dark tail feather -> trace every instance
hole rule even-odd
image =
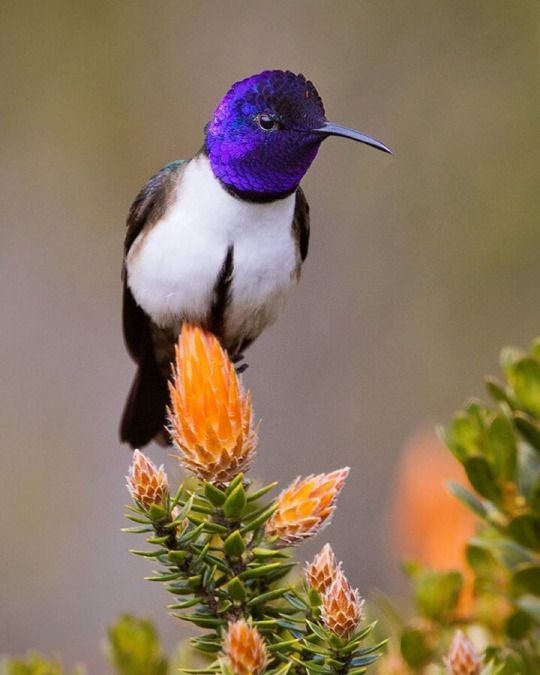
[[[120,441],[129,443],[132,448],[139,448],[146,445],[157,436],[161,434],[159,441],[168,440],[168,435],[163,433],[166,419],[166,408],[169,399],[167,382],[155,361],[153,351],[149,349],[150,353],[142,358],[128,396],[122,417],[120,428]]]

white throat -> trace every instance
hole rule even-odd
[[[298,256],[291,228],[294,213],[295,193],[284,199],[262,204],[244,201],[229,194],[214,175],[207,157],[201,155],[191,160],[181,173],[170,205],[160,221],[139,235],[128,255],[126,263],[129,285],[137,302],[158,326],[174,326],[181,320],[204,322],[212,302],[213,289],[229,247],[234,248],[234,266],[230,305],[225,326],[226,333],[233,339],[235,334],[248,333],[247,337],[254,339],[266,325],[275,319],[296,276]]]

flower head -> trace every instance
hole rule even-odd
[[[470,568],[466,563],[464,553],[467,542],[476,532],[475,517],[444,487],[448,480],[462,482],[465,477],[464,470],[432,432],[416,434],[405,446],[400,463],[389,515],[391,519],[392,538],[397,557],[415,560],[430,568],[445,570],[460,570],[464,578],[464,588],[460,594],[458,612],[466,616],[470,613],[473,600],[473,575]]]
[[[277,537],[282,544],[294,544],[315,535],[323,526],[327,524],[336,507],[336,500],[344,484],[349,471],[347,467],[327,474],[311,475],[303,479],[299,477],[288,487],[280,493],[276,501],[276,509],[266,525],[266,535],[273,537]]]
[[[359,593],[357,589],[352,589],[343,572],[339,571],[334,580],[323,595],[323,601],[321,609],[321,617],[325,626],[337,636],[343,638],[348,638],[351,633],[355,630],[358,624],[363,617],[363,606],[365,601],[359,597]]]
[[[334,553],[329,543],[327,543],[308,565],[305,570],[305,576],[309,586],[322,594],[326,591],[336,577],[337,574],[341,572],[341,566],[338,562]]]
[[[479,675],[482,667],[482,661],[473,643],[465,635],[460,629],[454,635],[445,662],[450,675]]]
[[[249,392],[244,394],[233,365],[215,337],[199,328],[189,325],[183,325],[178,343],[172,381],[170,385],[171,404],[168,413],[172,438],[180,453],[181,460],[185,467],[199,478],[213,482],[228,482],[236,475],[247,468],[252,461],[257,441],[256,431],[253,427],[251,401]]]
[[[257,628],[249,625],[243,618],[237,621],[229,623],[227,631],[224,640],[224,654],[227,664],[235,675],[258,675],[263,672],[266,667],[268,660],[268,655],[265,643]]]
[[[128,476],[126,477],[128,489],[133,499],[147,506],[162,504],[165,496],[168,491],[168,486],[167,477],[162,464],[159,468],[140,451],[135,449]]]

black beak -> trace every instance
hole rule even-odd
[[[312,133],[320,134],[326,136],[338,136],[348,138],[371,146],[389,154],[394,154],[389,147],[388,147],[380,141],[370,136],[357,131],[332,122],[325,122],[324,126],[312,130]]]

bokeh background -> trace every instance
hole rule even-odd
[[[223,2],[126,0],[81,2],[3,0],[0,6],[0,310],[0,441],[3,461],[0,473],[0,652],[22,653],[32,646],[49,653],[62,651],[68,664],[82,658],[93,672],[107,672],[98,645],[108,624],[123,610],[154,617],[169,646],[183,634],[179,625],[165,614],[166,592],[142,581],[149,564],[126,553],[136,542],[121,533],[129,451],[117,441],[117,423],[134,369],[123,348],[120,324],[120,271],[125,215],[138,189],[154,171],[175,158],[189,156],[201,147],[203,126],[231,82],[269,67],[304,72],[319,88],[330,118],[380,137],[396,150],[394,158],[343,140],[328,140],[303,185],[312,206],[312,243],[301,284],[280,319],[249,352],[250,368],[245,376],[263,423],[255,476],[287,482],[299,474],[351,465],[352,472],[331,529],[298,553],[305,560],[329,537],[360,591],[403,592],[387,505],[394,495],[401,450],[418,431],[445,421],[467,396],[482,393],[483,374],[496,371],[499,348],[508,343],[524,346],[540,331],[539,116],[538,76],[539,8],[537,0],[423,0]],[[161,448],[151,448],[151,455],[179,475],[174,463]]]

